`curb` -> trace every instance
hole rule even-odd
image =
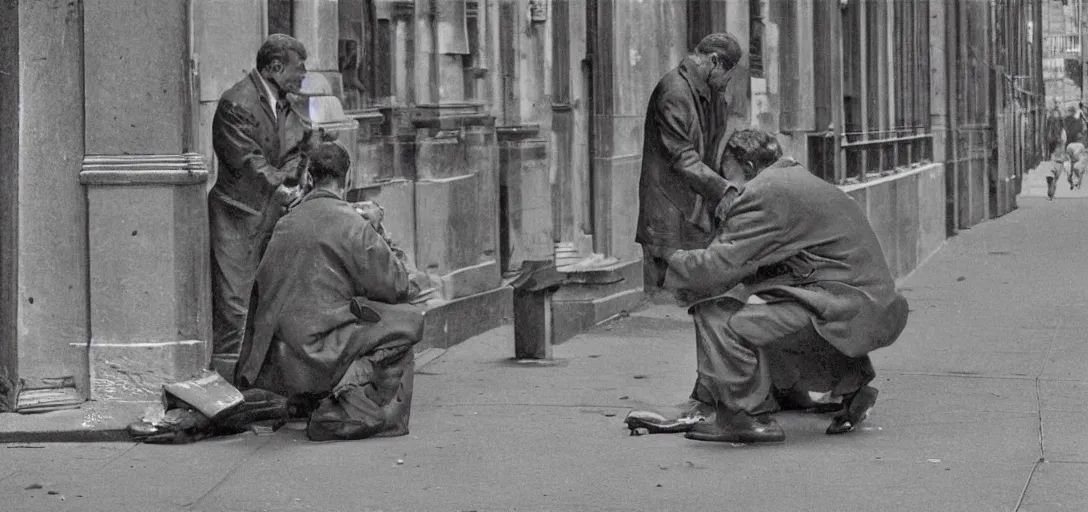
[[[113,403],[88,401],[77,408],[34,414],[0,413],[0,444],[115,442],[138,442],[128,435],[127,425],[138,420],[144,409],[157,402],[129,402]],[[431,348],[416,354],[416,371],[435,361],[445,353],[445,349]]]
[[[132,402],[112,403],[87,401],[79,408],[35,414],[0,413],[0,443],[43,443],[108,442],[134,442],[127,432],[127,424],[137,420],[146,407],[155,402]]]

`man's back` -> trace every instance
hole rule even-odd
[[[819,333],[835,346],[852,357],[893,342],[905,324],[907,313],[906,301],[896,290],[894,281],[878,239],[860,205],[837,187],[813,175],[791,159],[783,159],[748,182],[728,214],[748,218],[727,219],[727,223],[741,228],[723,236],[749,238],[761,249],[754,260],[770,263],[785,262],[792,270],[791,275],[752,284],[751,293],[763,292],[791,297],[820,313],[814,324]]]
[[[343,321],[343,310],[354,296],[362,296],[389,303],[396,303],[408,286],[406,271],[371,225],[347,203],[331,195],[325,196],[315,193],[278,222],[258,270],[257,285],[261,296],[291,296],[290,314],[279,314],[279,327],[285,340],[302,340],[317,334],[314,326],[331,326]]]
[[[250,325],[245,334],[248,343],[243,345],[239,375],[254,385],[270,350],[277,342],[290,348],[287,353],[277,355],[281,367],[290,359],[303,360],[309,371],[272,378],[266,388],[275,391],[303,392],[309,389],[321,389],[346,353],[351,353],[380,341],[368,337],[368,327],[359,323],[351,310],[352,298],[361,297],[392,304],[405,300],[409,289],[407,271],[370,224],[335,194],[318,189],[306,197],[303,202],[279,221],[258,268],[254,291],[256,302],[250,305]]]
[[[782,238],[785,242],[784,254],[806,252],[802,257],[813,259],[809,264],[816,270],[809,280],[838,281],[855,286],[894,286],[894,282],[876,236],[861,206],[837,187],[819,178],[789,159],[784,159],[763,171],[746,185],[738,200],[756,204],[759,209],[774,217],[786,230]]]

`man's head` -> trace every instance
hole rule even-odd
[[[350,167],[350,156],[344,148],[335,142],[321,142],[310,154],[310,163],[309,172],[314,182],[314,187],[335,191],[342,195],[346,182],[346,177]]]
[[[715,90],[723,90],[729,82],[730,73],[743,56],[743,51],[737,39],[728,33],[713,33],[703,38],[695,48],[691,57],[695,62],[701,74],[706,80],[709,86]]]
[[[282,34],[272,34],[261,46],[257,55],[256,64],[258,73],[277,88],[281,95],[288,93],[299,93],[306,72],[305,61],[307,57],[307,53],[303,44],[293,37]]]
[[[766,132],[758,130],[747,129],[734,132],[727,141],[723,155],[721,164],[723,175],[727,177],[743,175],[745,180],[751,180],[761,171],[779,160],[782,156],[782,149],[774,136]]]

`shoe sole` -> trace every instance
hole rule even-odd
[[[691,440],[707,442],[721,442],[750,444],[761,443],[780,443],[785,441],[785,433],[763,434],[744,433],[734,432],[726,432],[718,434],[712,434],[697,432],[687,432],[684,437]]]
[[[828,427],[825,433],[828,435],[834,435],[843,434],[855,431],[857,426],[869,418],[879,393],[877,389],[867,386],[857,393],[847,408],[845,414],[836,417]]]

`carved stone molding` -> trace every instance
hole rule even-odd
[[[498,140],[502,142],[509,141],[516,141],[540,138],[540,124],[526,124],[524,125],[507,125],[495,127]]]
[[[204,183],[208,178],[208,168],[202,156],[196,152],[177,155],[85,155],[79,178],[83,185],[111,186],[178,185],[188,185]]]

